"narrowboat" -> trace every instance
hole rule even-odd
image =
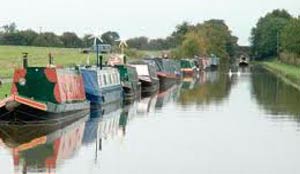
[[[159,80],[157,76],[156,71],[155,63],[153,62],[140,61],[136,61],[130,63],[131,66],[136,68],[139,80],[141,83],[141,89],[142,97],[145,97],[150,96],[158,91],[159,87]]]
[[[197,69],[193,61],[189,59],[181,59],[180,62],[181,68],[181,72],[183,76],[195,76],[197,71]]]
[[[82,75],[79,68],[67,68],[57,67],[52,64],[53,58],[49,53],[49,65],[45,67],[28,67],[28,53],[24,53],[23,58],[23,68],[17,69],[15,70],[11,89],[11,96],[6,99],[0,103],[6,110],[23,109],[33,109],[49,113],[61,113],[74,111],[79,110],[89,109],[90,103],[86,99]],[[0,110],[4,110],[3,108]]]
[[[92,105],[101,105],[101,106],[115,102],[119,102],[119,101],[123,100],[123,90],[121,85],[120,76],[118,70],[115,68],[109,67],[105,67],[94,66],[90,67],[87,67],[81,68],[84,84],[87,99],[91,102]]]
[[[247,58],[245,56],[241,56],[239,62],[239,66],[244,67],[248,66],[249,64]]]
[[[156,66],[157,73],[156,73],[158,78],[159,78],[160,87],[160,91],[164,91],[166,90],[175,84],[179,81],[181,77],[180,68],[179,64],[178,64],[173,60],[158,58],[152,58],[150,59],[146,59],[146,61],[154,61]]]
[[[141,83],[139,80],[136,68],[129,65],[115,65],[115,66],[118,70],[120,74],[120,77],[122,85],[124,92],[124,100],[127,101],[132,101],[135,99],[139,99],[141,96]]]
[[[219,66],[219,62],[220,62],[218,57],[213,54],[212,54],[210,58],[210,67],[213,71],[215,69]]]
[[[139,99],[141,96],[141,83],[139,80],[137,72],[135,67],[128,65],[127,66],[126,56],[122,54],[114,54],[112,55],[111,55],[108,61],[108,65],[112,66],[118,69],[120,76],[120,78],[124,93],[124,99],[125,103],[131,102],[135,99]]]

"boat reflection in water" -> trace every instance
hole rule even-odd
[[[74,116],[76,119],[64,120],[64,122],[48,123],[46,121],[41,124],[37,124],[13,125],[4,123],[0,125],[0,137],[2,142],[2,146],[12,154],[14,169],[14,173],[55,173],[58,166],[68,159],[74,156],[82,144],[82,140],[85,127],[85,123],[89,115],[85,114],[80,117]]]
[[[88,145],[95,143],[99,143],[99,147],[101,151],[101,149],[102,139],[106,139],[111,135],[113,135],[117,133],[118,129],[119,120],[121,112],[121,105],[119,104],[113,104],[115,105],[110,104],[112,105],[107,105],[104,109],[98,110],[100,109],[91,109],[91,116],[89,120],[88,120],[86,124],[86,128],[84,132],[83,144]]]
[[[146,116],[149,112],[153,112],[155,111],[155,107],[157,99],[157,94],[151,96],[150,97],[146,97],[140,100],[137,105],[136,108],[137,106],[137,115],[142,116]]]
[[[121,101],[100,107],[96,105],[92,105],[90,110],[79,112],[75,112],[67,118],[74,118],[69,120],[52,120],[48,122],[44,120],[38,124],[33,125],[18,121],[18,124],[10,125],[11,121],[5,121],[0,127],[0,144],[11,153],[14,167],[14,173],[54,173],[61,168],[63,169],[67,159],[79,157],[78,150],[93,150],[87,154],[86,158],[91,157],[97,161],[99,154],[101,157],[104,147],[110,143],[118,143],[123,140],[127,133],[126,128],[130,122],[136,117],[141,117],[150,116],[157,111],[161,111],[165,107],[173,103],[179,103],[183,105],[187,103],[195,103],[199,104],[220,100],[228,95],[230,87],[230,81],[228,76],[220,78],[220,73],[216,72],[205,72],[200,74],[200,78],[187,77],[183,79],[182,84],[176,84],[167,90],[159,92],[159,93],[134,102],[133,104],[122,106]],[[23,113],[16,112],[7,117],[16,116]],[[81,148],[82,145],[86,147]]]
[[[200,75],[199,79],[191,78],[184,78],[182,84],[182,88],[181,86],[179,98],[177,102],[182,106],[201,105],[208,105],[213,102],[215,103],[219,103],[224,101],[228,96],[232,85],[229,76],[218,71],[210,71],[206,72],[200,72]]]
[[[162,107],[167,105],[167,104],[171,102],[175,102],[178,99],[181,85],[176,85],[178,84],[172,86],[172,87],[165,91],[163,91],[157,94],[157,99],[156,104],[155,106],[156,110],[162,109]]]

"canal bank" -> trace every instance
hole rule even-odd
[[[279,77],[288,84],[291,85],[299,90],[300,90],[300,67],[295,66],[286,64],[274,59],[275,60],[269,61],[259,62],[258,64],[262,65],[263,67],[274,74]]]
[[[6,95],[9,95],[11,86],[11,83],[3,83],[0,87],[0,100],[6,97]]]

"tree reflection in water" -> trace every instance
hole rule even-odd
[[[290,116],[286,117],[285,115],[291,115],[293,119],[300,121],[300,94],[299,90],[286,83],[281,79],[268,71],[258,67],[254,71],[251,79],[252,81],[252,94],[255,98],[257,102],[263,109],[271,114],[273,118],[284,118],[282,117],[290,118]]]

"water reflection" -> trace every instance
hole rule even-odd
[[[75,120],[65,121],[61,123],[46,123],[39,125],[10,125],[4,124],[0,126],[0,137],[2,141],[2,146],[11,153],[13,159],[14,173],[55,173],[57,166],[65,162],[65,160],[73,157],[81,146],[85,126],[85,122],[88,118],[88,114],[82,118]]]
[[[210,72],[201,72],[200,74],[200,78],[198,79],[193,79],[189,78],[187,79],[183,79],[182,86],[180,93],[180,95],[178,101],[179,104],[184,106],[195,105],[208,105],[213,102],[215,103],[219,103],[221,102],[228,97],[231,87],[231,83],[230,78],[227,73],[222,73],[218,71],[214,71]]]
[[[176,102],[179,96],[180,92],[179,88],[180,89],[182,85],[183,84],[175,84],[177,85],[173,85],[172,87],[165,91],[159,92],[157,95],[157,99],[155,107],[156,110],[160,110],[169,103],[172,102]]]
[[[83,115],[75,120],[55,124],[25,125],[10,125],[4,124],[0,125],[0,152],[0,157],[12,165],[4,165],[4,169],[11,171],[3,173],[55,173],[59,174],[80,173],[143,173],[144,168],[151,173],[181,173],[186,170],[190,173],[201,173],[198,171],[213,171],[212,173],[223,173],[215,171],[215,164],[225,171],[230,168],[227,173],[234,173],[236,165],[240,164],[249,168],[250,173],[254,173],[248,165],[259,166],[255,162],[260,159],[263,164],[271,159],[262,155],[266,150],[263,145],[256,143],[262,141],[267,144],[269,139],[289,149],[293,149],[290,144],[299,146],[297,133],[292,132],[295,127],[288,127],[290,132],[283,134],[283,130],[278,131],[276,127],[268,125],[269,119],[259,120],[261,108],[273,115],[274,118],[289,117],[299,121],[300,105],[300,92],[289,86],[271,74],[260,69],[247,69],[239,69],[239,74],[229,74],[216,71],[212,72],[202,72],[198,78],[186,78],[180,83],[165,91],[124,106],[118,103],[101,107],[93,106],[88,115]],[[294,147],[293,153],[285,153],[285,148],[276,149],[267,152],[279,156],[283,154],[291,156],[297,152]],[[221,110],[198,110],[199,106],[203,107],[218,106]],[[280,138],[291,136],[287,140],[295,143],[285,144]],[[187,106],[198,106],[186,110]],[[251,98],[249,88],[255,98]],[[269,135],[274,132],[274,139]],[[251,156],[245,159],[244,155]],[[199,166],[198,160],[203,164]],[[197,117],[201,113],[203,117]],[[170,117],[174,115],[179,117]]]
[[[255,69],[251,79],[252,83],[252,93],[258,103],[261,107],[275,118],[293,118],[300,122],[300,94],[299,90],[284,82],[283,80],[264,69],[259,67]]]

